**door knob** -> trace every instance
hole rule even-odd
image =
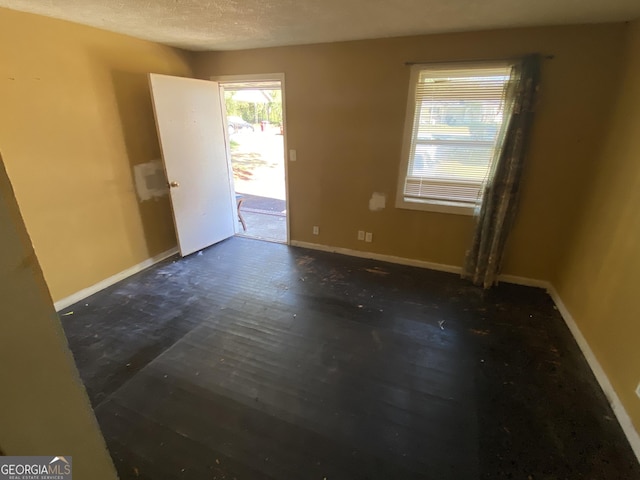
[[[179,187],[179,183],[174,181],[170,182],[169,186],[172,188],[174,188]]]

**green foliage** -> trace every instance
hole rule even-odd
[[[237,92],[233,91],[225,91],[225,99],[227,116],[237,116],[251,124],[257,124],[262,121],[265,120],[273,124],[282,124],[282,99],[280,90],[263,90],[273,101],[266,103],[257,103],[237,100],[233,99]]]

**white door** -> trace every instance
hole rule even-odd
[[[234,235],[235,231],[235,199],[231,181],[231,171],[226,149],[223,116],[218,83],[209,81],[154,74],[150,74],[149,78],[157,127],[165,169],[170,186],[170,195],[176,232],[181,255],[185,256]]]

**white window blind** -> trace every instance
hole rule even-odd
[[[504,119],[505,89],[512,68],[506,63],[501,64],[427,65],[414,65],[412,73],[412,97],[409,102],[409,113],[406,128],[411,128],[410,132],[405,133],[405,153],[406,159],[401,177],[402,203],[454,205],[471,209],[479,202],[495,151]]]

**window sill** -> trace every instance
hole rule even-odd
[[[469,216],[473,216],[475,212],[475,207],[454,202],[423,200],[409,200],[402,198],[396,202],[396,208],[403,209],[426,211],[451,214]]]

